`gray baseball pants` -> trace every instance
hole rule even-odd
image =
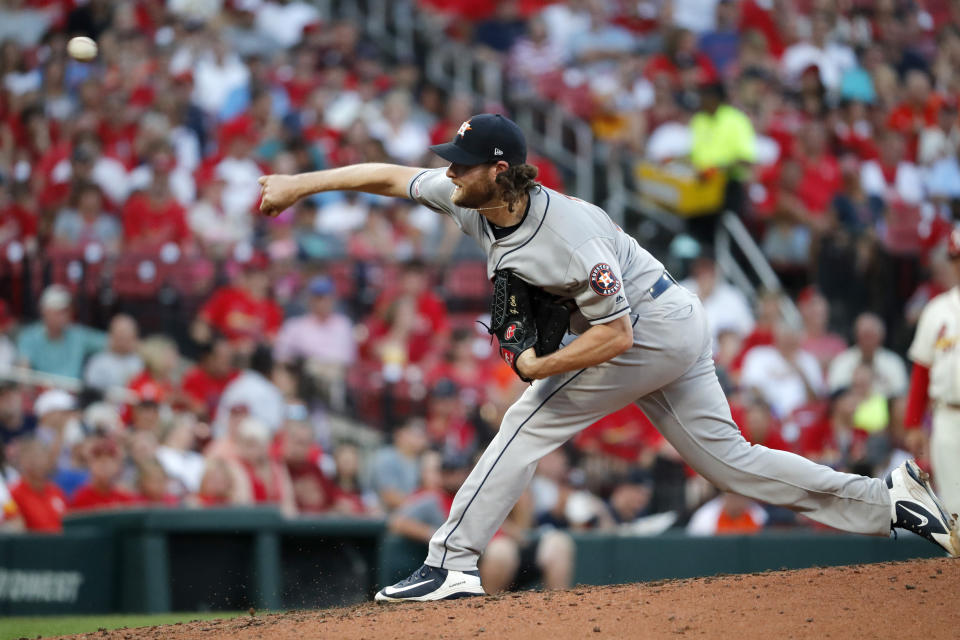
[[[797,455],[747,443],[731,418],[728,403],[716,377],[711,350],[711,339],[702,305],[695,295],[675,284],[655,299],[641,301],[639,318],[634,314],[634,346],[625,353],[600,365],[534,382],[507,412],[498,432],[454,498],[449,517],[431,539],[426,565],[462,571],[475,570],[481,553],[531,480],[539,460],[596,420],[634,401],[688,464],[719,489],[792,509],[829,526],[862,534],[889,535],[891,523],[890,497],[883,480],[838,472]]]

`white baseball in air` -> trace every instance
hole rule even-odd
[[[84,36],[79,36],[70,39],[67,44],[67,51],[70,56],[76,60],[85,62],[93,59],[97,56],[98,48],[96,42],[91,38]]]

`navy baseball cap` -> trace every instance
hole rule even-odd
[[[453,163],[469,166],[504,161],[511,165],[523,164],[526,160],[526,142],[522,131],[516,123],[499,114],[481,114],[473,116],[462,124],[452,142],[434,145],[429,148],[440,157]]]

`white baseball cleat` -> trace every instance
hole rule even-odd
[[[376,602],[429,601],[453,599],[472,596],[485,595],[480,579],[478,571],[461,572],[423,565],[409,577],[393,585],[384,588],[375,595]]]
[[[908,530],[927,539],[943,548],[952,557],[960,557],[960,525],[956,514],[950,515],[931,488],[929,474],[920,469],[913,460],[907,460],[891,472],[886,481],[890,492],[892,513],[892,527]]]

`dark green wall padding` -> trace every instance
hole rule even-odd
[[[63,536],[0,536],[0,616],[81,613],[184,611],[313,608],[350,604],[370,598],[379,587],[402,578],[422,563],[426,547],[387,534],[383,520],[336,518],[285,520],[273,509],[249,508],[194,511],[147,509],[69,517]],[[576,534],[575,583],[597,585],[791,568],[862,563],[940,556],[936,548],[920,538],[903,535],[897,540],[829,533],[773,531],[754,536],[692,538],[678,532],[642,538],[603,534]]]

